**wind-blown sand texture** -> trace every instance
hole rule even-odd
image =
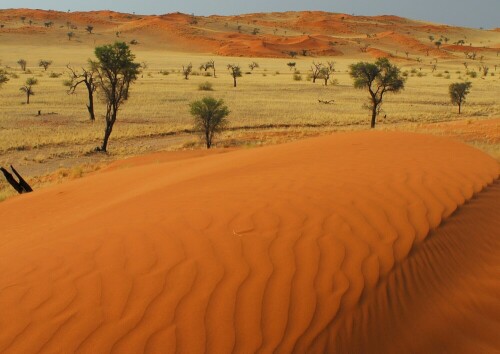
[[[136,159],[88,177],[12,199],[0,204],[0,353],[231,353],[316,353],[489,352],[500,349],[500,305],[498,298],[500,291],[500,205],[499,164],[492,158],[460,143],[436,137],[405,133],[360,132],[340,134],[263,148],[172,159]]]

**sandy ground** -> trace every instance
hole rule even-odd
[[[0,351],[7,353],[101,352],[194,353],[283,353],[368,352],[395,353],[464,352],[494,352],[500,348],[497,330],[500,324],[499,282],[499,162],[479,151],[456,141],[419,134],[371,131],[339,134],[274,146],[223,153],[183,152],[158,154],[120,162],[91,176],[7,200],[0,204],[0,329]]]

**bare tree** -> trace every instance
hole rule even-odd
[[[315,83],[316,81],[320,76],[323,65],[320,61],[320,63],[315,63],[314,61],[312,67],[311,65],[312,77],[312,82]]]
[[[212,60],[207,61],[206,63],[202,63],[199,68],[200,70],[204,70],[205,72],[209,69],[212,69],[213,71],[213,76],[216,77],[215,64],[214,60],[210,59]]]
[[[21,68],[21,70],[26,71],[27,61],[23,59],[19,59],[17,62],[17,64],[19,64]]]
[[[142,61],[140,65],[141,69],[142,69],[141,72],[141,78],[143,78],[144,74],[144,73],[148,67],[149,65],[146,61]]]
[[[50,60],[45,60],[41,59],[39,62],[39,66],[44,68],[44,70],[45,72],[52,63],[52,61]]]
[[[318,76],[324,80],[324,83],[326,87],[328,84],[328,82],[331,76],[335,71],[334,65],[335,63],[331,61],[327,61],[326,65],[323,65],[320,70],[320,76]]]
[[[30,102],[30,96],[35,95],[35,93],[33,90],[33,86],[37,85],[38,82],[37,79],[33,78],[28,78],[25,83],[20,89],[20,91],[24,92],[26,95],[27,99],[26,104],[29,104]]]
[[[7,75],[7,73],[4,69],[0,69],[0,87],[5,83],[9,81],[9,79]]]
[[[97,86],[95,80],[97,72],[97,68],[94,62],[89,61],[89,68],[81,68],[81,73],[69,65],[67,65],[69,72],[69,80],[65,81],[65,86],[68,86],[68,94],[74,94],[78,86],[82,84],[86,87],[88,96],[88,102],[86,105],[91,121],[95,121],[94,104],[94,94],[97,90]]]
[[[191,75],[192,69],[192,64],[190,63],[186,66],[182,65],[182,73],[186,81],[187,80],[188,80],[190,73]]]
[[[237,78],[242,76],[241,70],[239,66],[240,65],[232,64],[228,64],[227,68],[230,72],[231,76],[233,77],[234,87],[237,87]]]
[[[94,27],[91,25],[87,25],[85,29],[89,34],[92,34]]]

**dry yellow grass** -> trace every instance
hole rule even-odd
[[[189,103],[207,95],[224,99],[230,108],[230,130],[219,138],[220,146],[255,146],[292,140],[339,130],[365,129],[369,128],[369,113],[362,105],[367,102],[367,92],[353,89],[347,67],[360,59],[350,57],[278,59],[238,58],[144,49],[140,46],[131,46],[139,62],[148,62],[144,75],[132,86],[130,100],[122,107],[110,141],[111,159],[160,149],[201,148],[197,138],[187,136],[166,146],[157,143],[158,139],[173,133],[181,133],[192,128],[192,119],[189,113]],[[103,106],[97,99],[95,124],[89,121],[85,105],[87,97],[83,87],[74,95],[68,95],[63,82],[67,77],[67,64],[78,67],[86,64],[87,59],[93,57],[93,46],[72,43],[67,46],[20,45],[11,42],[0,44],[2,66],[14,75],[0,90],[0,164],[24,165],[23,172],[29,177],[51,174],[59,168],[73,168],[77,164],[102,162],[78,159],[100,143],[104,131]],[[430,57],[420,63],[413,61],[404,61],[397,64],[409,74],[405,89],[401,94],[386,96],[377,128],[428,131],[433,129],[419,127],[421,123],[448,121],[465,118],[484,119],[500,116],[500,103],[497,98],[500,87],[500,70],[497,74],[493,69],[496,56],[485,58],[494,76],[471,78],[473,85],[462,115],[449,103],[448,88],[449,83],[466,78],[461,59],[440,60],[433,74]],[[313,60],[320,61],[332,60],[336,62],[335,85],[323,86],[319,80],[314,84],[306,78]],[[232,88],[232,79],[225,66],[230,63],[239,64],[245,74],[249,72],[248,64],[256,60],[260,67],[238,79],[238,88]],[[29,105],[25,105],[25,95],[18,90],[28,77],[35,77],[39,82]],[[500,159],[498,143],[479,140],[467,142],[486,151],[495,157]],[[215,59],[218,78],[206,77],[196,68],[209,59]],[[182,66],[192,62],[197,74],[185,81],[180,73]],[[295,61],[302,80],[296,82],[287,65],[288,61]],[[3,180],[0,184],[0,201],[13,193]],[[22,72],[16,62],[21,58],[27,59],[30,74]],[[212,82],[214,91],[207,92],[198,90],[199,84],[207,81]],[[37,65],[40,59],[54,60],[46,72]],[[334,104],[320,104],[319,100],[334,100]],[[37,179],[31,179],[35,186],[45,185]],[[142,138],[159,137],[151,143]],[[50,78],[51,73],[63,74],[57,78]]]
[[[318,125],[323,126],[368,125],[368,113],[362,106],[366,101],[367,93],[353,88],[347,69],[356,59],[335,58],[337,71],[334,76],[339,84],[326,87],[320,82],[313,84],[306,79],[313,58],[294,58],[303,81],[294,81],[286,59],[256,59],[261,67],[238,79],[238,87],[234,89],[225,65],[237,62],[245,72],[250,72],[247,65],[255,59],[205,56],[185,53],[143,51],[138,46],[131,49],[137,54],[137,61],[147,61],[148,67],[144,74],[132,87],[130,100],[123,106],[111,139],[111,151],[114,139],[136,137],[178,132],[192,127],[187,104],[208,94],[224,99],[231,110],[230,120],[232,128],[268,125]],[[92,47],[72,47],[67,51],[58,47],[27,47],[14,49],[2,47],[2,63],[20,77],[11,79],[0,91],[0,153],[13,149],[23,149],[62,144],[98,143],[103,133],[103,106],[98,103],[96,109],[98,120],[95,124],[89,123],[85,106],[86,96],[83,88],[75,95],[68,95],[62,83],[67,72],[65,65],[69,63],[77,67],[85,64],[86,59],[93,56]],[[460,61],[438,62],[438,69],[431,74],[431,65],[419,63],[400,64],[409,74],[405,90],[402,94],[386,96],[380,123],[423,122],[457,119],[456,108],[449,103],[447,88],[450,83],[465,77]],[[472,79],[473,85],[463,116],[486,117],[497,115],[500,110],[497,94],[500,88],[500,75]],[[183,64],[192,63],[195,67],[210,58],[216,59],[217,78],[192,75],[189,80],[184,80],[179,72]],[[33,76],[39,81],[30,105],[24,104],[25,98],[19,88],[26,79]],[[21,57],[26,59],[32,74],[23,73],[15,63]],[[45,72],[36,65],[41,58],[53,60],[54,64]],[[208,80],[213,83],[214,91],[209,93],[198,90],[198,85]],[[328,105],[318,103],[318,99],[336,101]],[[60,78],[49,78],[51,72],[63,74]],[[411,68],[416,69],[417,74],[411,74]],[[170,75],[164,75],[159,71],[168,71]],[[426,75],[418,78],[419,71]],[[36,116],[39,109],[43,116]]]

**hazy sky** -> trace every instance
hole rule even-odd
[[[50,0],[0,0],[0,8],[39,8],[65,11],[69,10],[80,11],[108,9],[123,12],[142,14],[160,14],[178,11],[200,15],[218,14],[222,15],[258,12],[297,10],[322,10],[332,12],[340,12],[359,15],[370,15],[391,14],[416,19],[461,26],[491,28],[500,27],[500,0],[352,0],[176,0],[121,0],[82,0],[72,1]]]

